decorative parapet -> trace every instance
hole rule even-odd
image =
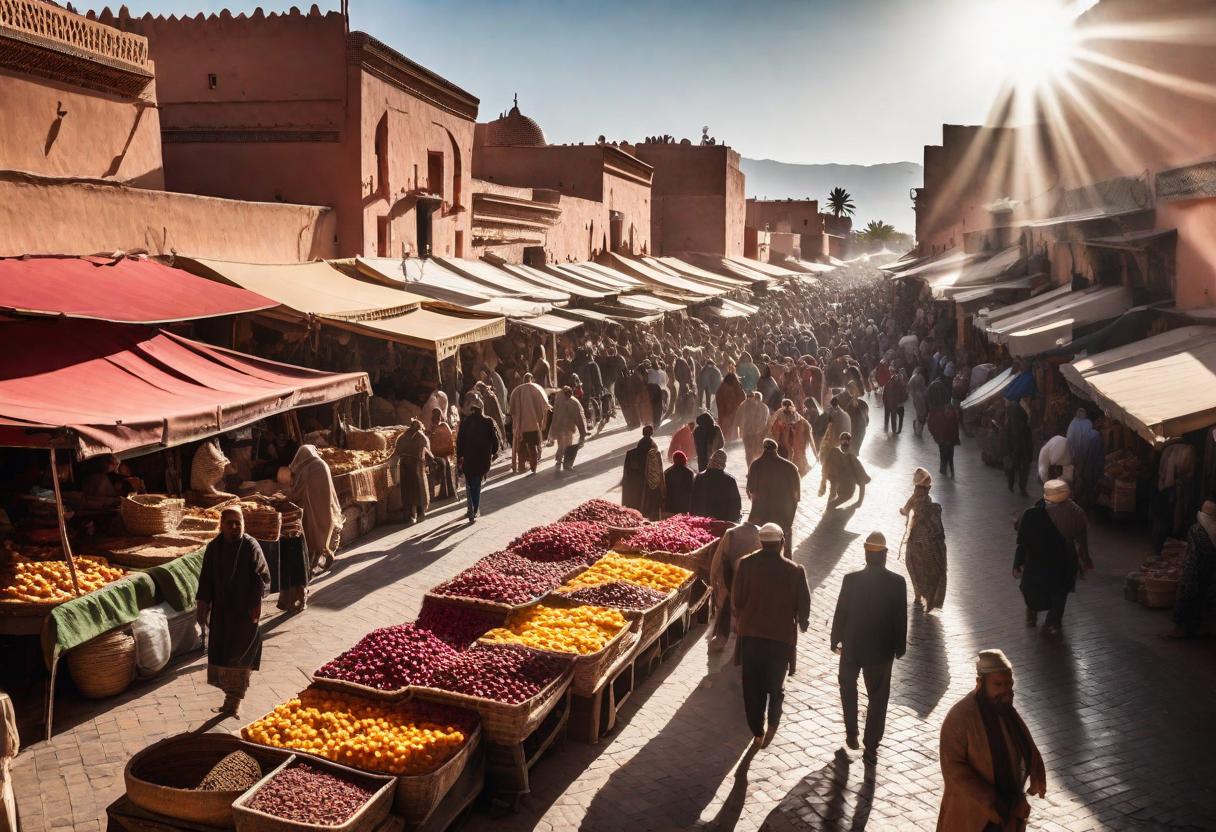
[[[1190,199],[1207,199],[1216,198],[1216,160],[1206,160],[1192,164],[1161,171],[1156,174],[1156,192],[1158,200],[1167,201]]]
[[[0,65],[13,70],[99,90],[133,96],[138,95],[153,78],[146,37],[124,32],[38,0],[0,0]]]

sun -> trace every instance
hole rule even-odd
[[[977,67],[1019,91],[1028,93],[1050,84],[1068,74],[1077,55],[1079,40],[1075,26],[1077,15],[1093,3],[1070,0],[971,0],[968,13],[963,21],[963,34],[968,40]]]

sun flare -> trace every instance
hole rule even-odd
[[[1028,93],[1068,75],[1077,56],[1079,39],[1075,25],[1076,18],[1090,3],[1078,3],[1065,0],[977,0],[972,7],[972,13],[964,23],[964,33],[973,48],[978,66],[1010,86]]]

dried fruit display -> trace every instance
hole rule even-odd
[[[365,636],[354,646],[318,669],[314,676],[360,684],[377,690],[394,691],[413,685],[429,684],[432,673],[457,657],[457,650],[430,631],[413,624],[404,624],[375,630]]]
[[[514,605],[524,604],[546,593],[551,587],[543,583],[539,585],[531,579],[517,576],[503,575],[489,568],[478,564],[459,573],[453,578],[432,588],[432,594],[443,596],[458,596]]]
[[[585,604],[631,610],[647,610],[669,597],[668,593],[624,581],[615,581],[576,589],[570,592],[562,592],[562,597]]]
[[[502,617],[490,613],[454,603],[446,603],[427,598],[416,621],[415,626],[429,631],[445,643],[456,650],[462,650],[471,644],[487,631],[498,624]]]
[[[355,450],[330,447],[317,448],[318,453],[328,464],[333,475],[345,474],[358,469],[372,467],[386,461],[395,453],[395,447],[385,450],[371,451]]]
[[[0,566],[0,602],[59,603],[70,600],[75,597],[69,566],[65,561],[35,561],[15,552],[9,552]],[[73,557],[81,593],[92,592],[126,575],[124,570],[112,566],[103,558],[88,556]]]
[[[273,711],[241,730],[245,739],[259,744],[311,753],[358,769],[398,775],[416,776],[433,772],[458,752],[476,726],[476,716],[463,710],[428,704],[385,705],[357,697],[325,692],[309,688],[299,696],[275,707]]]
[[[623,581],[666,593],[673,591],[685,583],[693,575],[692,571],[679,566],[664,563],[642,556],[623,555],[611,551],[593,566],[564,585],[567,589],[576,589]]]
[[[579,559],[590,564],[608,550],[609,529],[604,525],[599,523],[576,521],[555,523],[535,528],[517,538],[508,546],[509,550],[526,559],[545,562],[574,560]]]
[[[373,796],[372,792],[346,780],[307,764],[298,762],[278,772],[259,789],[246,804],[248,808],[289,820],[305,823],[335,826],[345,823]]]
[[[627,540],[628,546],[641,551],[662,551],[683,554],[692,552],[721,536],[724,530],[720,521],[686,514],[680,514],[646,526],[640,529]]]
[[[587,655],[599,652],[628,624],[619,610],[585,605],[569,608],[542,603],[526,609],[515,611],[508,618],[503,627],[491,630],[482,637],[482,643],[518,644],[548,651]]]
[[[477,645],[459,655],[456,660],[434,674],[430,686],[440,689],[507,703],[520,703],[532,698],[566,671],[572,660],[559,656],[536,652],[506,645]]]
[[[576,507],[561,518],[561,522],[570,522],[577,521],[596,522],[619,528],[638,528],[647,522],[644,516],[638,511],[603,499],[592,499]]]

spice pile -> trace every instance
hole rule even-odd
[[[0,602],[59,603],[75,598],[70,569],[66,561],[33,561],[16,552],[6,552],[0,567]],[[112,566],[103,558],[87,556],[73,557],[81,593],[92,592],[126,575],[123,570]]]
[[[562,592],[562,597],[585,604],[631,610],[648,610],[667,598],[667,593],[622,581],[617,581],[582,588],[569,592]]]
[[[246,805],[251,809],[289,820],[311,824],[337,826],[346,822],[373,796],[372,792],[348,781],[304,763],[297,763],[277,773],[257,791]]]
[[[603,499],[592,499],[576,507],[561,518],[561,522],[585,521],[602,523],[606,525],[621,528],[638,528],[647,522],[644,516],[638,511]]]
[[[693,575],[692,571],[679,566],[664,563],[642,556],[631,556],[611,552],[583,573],[567,582],[564,586],[574,589],[624,581],[667,594],[681,586]]]
[[[203,791],[245,791],[259,781],[263,775],[262,769],[256,759],[243,751],[234,751],[217,762],[199,784],[196,790]]]
[[[720,537],[724,530],[720,521],[686,514],[679,514],[644,527],[627,539],[628,545],[635,550],[649,552],[660,551],[683,554],[692,552]]]
[[[475,725],[475,718],[465,711],[434,705],[407,704],[391,706],[355,697],[308,688],[296,698],[276,706],[273,711],[242,730],[245,739],[259,744],[311,753],[358,769],[410,776],[427,774],[441,766],[461,749]]]
[[[532,607],[512,613],[503,627],[491,630],[482,637],[482,643],[518,644],[547,651],[588,655],[600,652],[628,623],[618,610],[584,605],[571,608],[551,606],[542,603]]]

